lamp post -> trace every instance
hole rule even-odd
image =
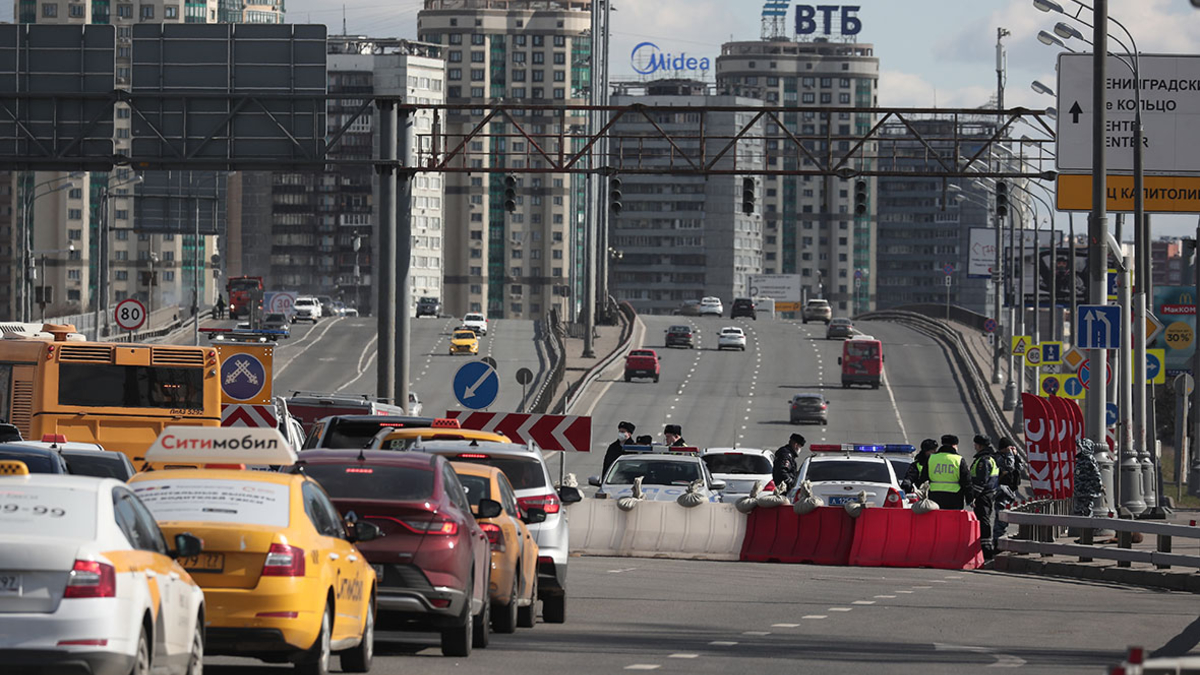
[[[96,267],[97,280],[96,285],[96,296],[93,301],[94,313],[95,339],[99,340],[101,336],[101,322],[103,314],[103,336],[109,335],[109,314],[107,310],[109,305],[110,287],[109,281],[111,220],[109,209],[112,189],[143,183],[143,177],[137,173],[131,178],[110,183],[102,188],[99,196],[101,203],[99,213],[100,217],[98,242],[96,247],[98,259]]]
[[[35,269],[33,259],[33,210],[37,199],[53,193],[76,188],[78,184],[73,181],[53,187],[38,194],[38,188],[48,186],[61,180],[79,178],[83,173],[72,173],[65,177],[57,177],[34,185],[25,196],[23,215],[23,252],[21,258],[21,267],[23,271],[23,280],[18,287],[24,289],[24,295],[20,303],[19,313],[21,321],[28,322],[32,317],[32,292]]]
[[[45,313],[46,305],[50,303],[47,282],[45,269],[48,254],[67,253],[74,252],[75,249],[74,244],[69,244],[68,248],[62,249],[30,250],[29,252],[31,259],[35,256],[40,256],[40,279],[42,283],[39,305],[40,307],[40,320],[44,323],[46,318]]]

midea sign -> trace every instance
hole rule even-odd
[[[641,75],[650,75],[661,72],[666,73],[682,71],[707,71],[711,69],[711,59],[707,57],[700,57],[688,56],[685,52],[675,55],[662,51],[654,42],[642,42],[635,46],[631,52],[631,65],[634,71]]]

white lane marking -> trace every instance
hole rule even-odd
[[[852,611],[852,607],[831,607],[826,611],[837,612],[848,612]]]
[[[901,437],[906,438],[908,437],[900,412],[898,408],[894,394],[887,375],[887,369],[883,368],[882,380],[887,392],[901,432]]]
[[[622,568],[618,569],[608,570],[607,573],[623,573],[633,571],[637,569],[635,566],[630,568]]]
[[[683,659],[689,659],[698,658],[699,654],[691,653],[676,653],[668,656],[668,658]]]
[[[933,587],[931,586],[914,586],[911,588],[921,590],[931,589]]]
[[[901,594],[912,594],[915,592],[911,590],[898,590],[894,593]]]
[[[827,615],[804,615],[801,619],[810,620],[819,620],[828,618]]]
[[[662,666],[658,664],[630,664],[632,665],[625,666],[624,670],[646,671],[659,669]]]
[[[711,646],[733,646],[739,643],[735,641],[712,641],[708,643]]]
[[[931,578],[930,583],[948,583],[947,581],[938,579],[932,579]],[[922,587],[918,587],[914,586],[914,588],[920,588]]]
[[[878,599],[893,599],[897,597],[896,595],[875,595],[874,597]]]
[[[321,334],[317,336],[302,349],[290,356],[285,363],[275,368],[273,377],[278,378],[296,359],[307,351],[313,346],[322,340],[328,332],[337,322],[343,320],[340,316],[329,321],[322,330]],[[305,337],[307,337],[313,332],[310,330]]]
[[[772,627],[779,628],[795,628],[801,625],[797,623],[777,623],[772,625]],[[811,616],[816,616],[815,614]]]
[[[935,651],[970,652],[968,653],[985,654],[990,656],[996,661],[988,665],[988,667],[994,667],[1015,668],[1024,666],[1027,662],[1019,657],[1012,655],[997,653],[996,649],[984,647],[972,646],[953,645],[940,643],[934,643]]]
[[[876,604],[876,600],[857,600],[852,602],[853,605],[872,605]]]
[[[373,362],[377,355],[378,350],[370,351],[372,346],[379,339],[376,333],[371,339],[364,348],[358,363],[356,377],[336,389],[335,393],[343,391],[363,377],[366,372],[366,368]]]
[[[944,577],[946,579],[962,579],[967,578],[963,575],[949,575]]]
[[[749,636],[766,636],[772,634],[768,631],[746,631],[741,634]]]

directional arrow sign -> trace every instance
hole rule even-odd
[[[591,442],[591,417],[552,415],[544,414],[467,412],[450,410],[446,412],[447,417],[457,419],[462,428],[502,433],[515,443],[524,444],[532,440],[542,450],[589,452]]]
[[[489,364],[479,361],[465,363],[455,374],[452,385],[454,394],[459,403],[464,407],[477,410],[490,406],[498,396],[499,388],[499,378],[497,373]]]
[[[1120,321],[1122,320],[1120,308],[1116,306],[1100,305],[1082,305],[1078,307],[1077,325],[1079,329],[1078,342],[1077,346],[1082,349],[1115,349],[1120,347]]]
[[[1067,111],[1072,115],[1072,124],[1079,124],[1079,118],[1083,111],[1078,101],[1075,101],[1071,108]]]

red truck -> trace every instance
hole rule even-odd
[[[634,349],[626,356],[624,372],[624,378],[627,383],[634,377],[652,378],[654,382],[658,382],[660,375],[660,363],[658,355],[654,350],[646,349]]]
[[[228,278],[226,288],[230,318],[234,320],[249,316],[249,311],[253,296],[257,295],[261,302],[261,293],[263,289],[263,277],[247,276]]]

